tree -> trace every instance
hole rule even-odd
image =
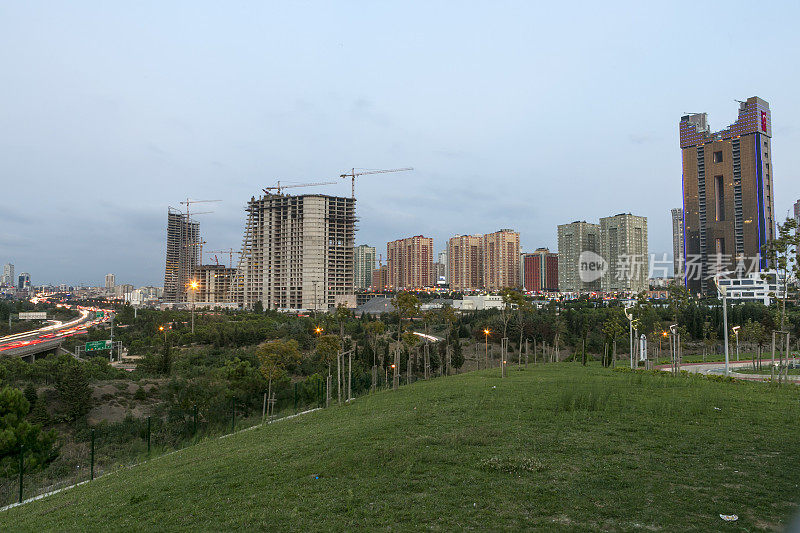
[[[516,316],[519,330],[518,355],[518,365],[521,366],[522,343],[524,334],[523,314],[532,312],[533,308],[531,303],[521,292],[510,289],[504,289],[503,299],[506,305],[515,305],[517,311]]]
[[[368,338],[371,343],[373,354],[373,368],[372,387],[374,391],[376,383],[378,341],[385,331],[385,324],[379,320],[371,321],[366,325],[365,330]]]
[[[764,253],[769,263],[773,265],[778,275],[776,284],[782,286],[780,317],[780,329],[784,332],[786,313],[786,300],[788,296],[789,283],[791,278],[800,276],[800,267],[797,255],[800,250],[800,235],[797,220],[788,217],[783,224],[778,224],[778,238],[767,241],[764,245]]]
[[[31,423],[25,419],[30,409],[30,404],[20,390],[6,386],[0,392],[0,475],[8,476],[18,472],[19,455],[22,451],[27,459],[26,470],[39,467],[53,460],[57,454],[55,447],[56,434],[54,430],[43,432],[40,425]]]
[[[610,362],[604,357],[603,366],[608,366],[615,365],[616,359],[616,349],[618,337],[624,333],[624,328],[621,324],[619,313],[612,312],[612,316],[605,321],[602,330],[605,335],[612,342],[612,352]]]
[[[268,398],[272,400],[272,382],[283,376],[288,366],[299,364],[301,357],[298,344],[296,340],[283,340],[279,339],[260,344],[256,350],[256,355],[260,364],[259,370],[263,376],[268,382]]]
[[[403,318],[411,318],[419,313],[420,303],[417,296],[407,291],[401,291],[395,297],[392,302],[398,317],[398,327],[397,336],[398,342],[402,342],[402,326]],[[399,343],[395,350],[393,384],[393,388],[397,388],[399,384],[399,371],[400,367],[399,352]]]
[[[743,339],[751,343],[757,347],[757,351],[753,359],[753,366],[754,370],[760,367],[760,356],[762,347],[767,341],[767,332],[765,327],[761,323],[748,319],[743,328],[742,327]]]
[[[56,381],[56,388],[66,419],[73,422],[85,415],[91,409],[92,393],[89,383],[89,379],[83,363],[75,361],[68,361],[62,366],[60,374]]]
[[[465,361],[461,344],[460,338],[456,337],[453,341],[453,351],[451,359],[451,364],[456,370],[460,370],[463,365]]]
[[[160,364],[160,372],[168,376],[170,375],[172,366],[172,360],[171,347],[170,343],[164,343],[162,353]]]

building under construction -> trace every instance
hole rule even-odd
[[[231,286],[231,300],[246,308],[251,308],[260,301],[264,309],[283,310],[326,310],[354,294],[354,263],[355,199],[314,194],[297,196],[268,193],[258,198],[252,197],[246,207],[247,216],[239,265]]]
[[[200,242],[199,224],[184,213],[169,207],[168,211],[165,272],[163,301],[169,303],[187,302],[187,287],[195,272],[200,262],[200,252],[198,246]]]

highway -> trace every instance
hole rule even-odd
[[[85,333],[90,327],[110,320],[110,311],[106,310],[77,306],[76,309],[82,316],[67,322],[53,321],[48,325],[36,330],[0,337],[0,356],[9,356],[24,357],[54,349],[62,343],[64,338]],[[101,317],[95,316],[98,311],[103,313]],[[70,309],[74,306],[64,305],[62,306]]]

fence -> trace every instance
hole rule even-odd
[[[161,417],[127,418],[117,424],[75,428],[72,437],[61,444],[58,459],[44,469],[31,469],[31,456],[23,449],[14,459],[0,478],[0,508],[27,500],[36,496],[88,481],[115,470],[136,465],[150,458],[190,446],[204,439],[220,436],[314,408],[325,407],[327,391],[324,380],[318,377],[295,382],[275,392],[273,396],[271,417],[262,414],[268,401],[257,406],[252,402],[238,402],[234,399],[202,405],[194,404],[167,409]],[[372,377],[367,372],[352,375],[352,398],[371,393]],[[391,375],[388,384],[379,371],[376,388],[381,389],[391,387]],[[336,375],[331,380],[331,402],[336,404]],[[342,399],[346,399],[348,386],[345,380],[342,389]]]

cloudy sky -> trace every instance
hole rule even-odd
[[[753,2],[702,3],[488,2],[211,2],[146,2],[2,2],[0,13],[0,260],[32,274],[33,282],[101,284],[107,271],[134,285],[163,283],[166,208],[186,198],[223,200],[199,218],[208,250],[240,247],[246,200],[274,182],[328,181],[350,167],[383,168],[414,166],[415,172],[365,177],[357,183],[358,242],[384,247],[387,240],[419,234],[433,237],[439,250],[450,235],[519,229],[524,250],[556,245],[556,224],[625,212],[648,216],[650,252],[671,251],[670,209],[682,204],[677,123],[682,113],[708,111],[712,129],[722,129],[736,119],[737,100],[757,95],[771,102],[777,212],[783,215],[800,195],[799,124],[797,6],[794,1],[755,9]],[[349,181],[305,191],[349,195]]]

